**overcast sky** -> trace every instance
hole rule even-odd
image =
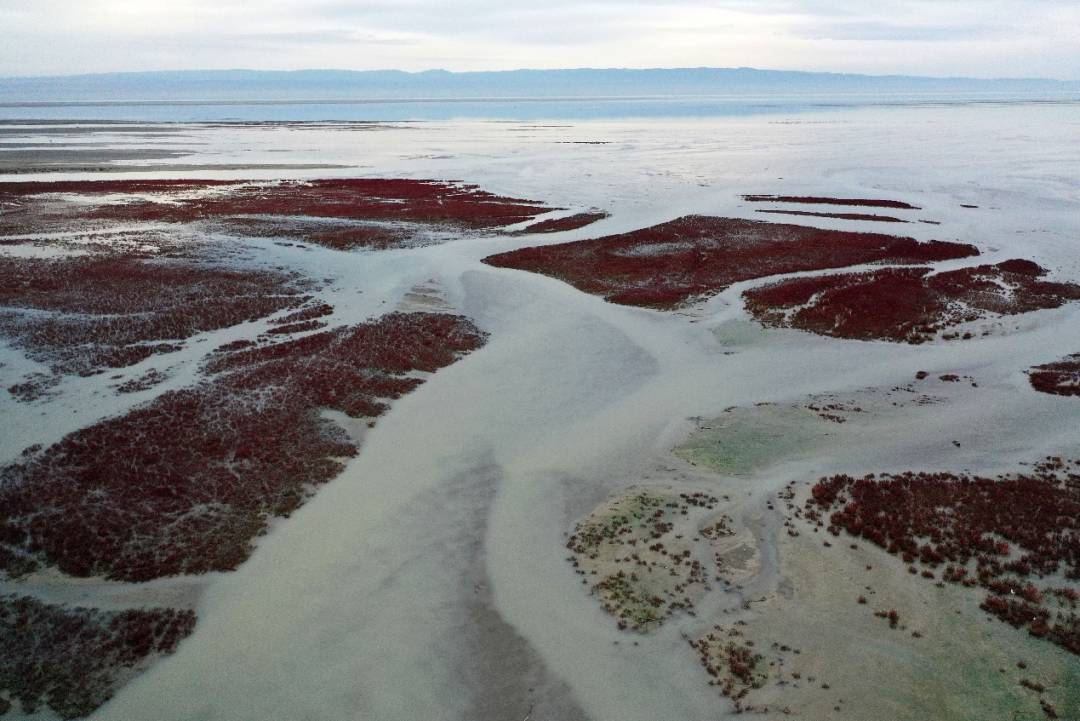
[[[129,70],[230,68],[283,69],[313,68],[482,70],[511,68],[745,66],[766,68],[988,77],[1037,76],[1080,80],[1080,0],[710,0],[186,0],[0,0],[0,75],[37,75]]]

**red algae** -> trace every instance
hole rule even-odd
[[[743,199],[749,202],[764,202],[808,204],[839,205],[861,207],[873,207],[916,210],[921,209],[906,202],[890,200],[854,198],[844,198],[809,196],[759,195],[742,195]]]
[[[830,511],[828,530],[836,536],[842,531],[867,540],[910,563],[942,570],[943,582],[983,588],[989,593],[980,608],[1018,628],[1027,628],[1031,635],[1048,640],[1080,655],[1080,617],[1075,613],[1080,593],[1068,585],[1036,587],[1028,578],[1046,579],[1062,572],[1066,585],[1080,581],[1080,462],[1051,458],[1025,473],[991,478],[941,473],[913,473],[855,478],[843,475],[824,478],[812,488],[812,497],[807,502],[807,517],[821,525],[821,511]],[[923,572],[924,577],[934,579],[936,574]]]
[[[1029,372],[1029,380],[1033,388],[1044,393],[1068,396],[1080,396],[1080,354],[1074,354],[1060,361],[1033,367]]]
[[[1046,271],[1031,261],[1016,259],[993,265],[985,265],[933,274],[929,268],[887,269],[869,272],[790,279],[746,291],[743,295],[749,312],[764,325],[795,328],[833,337],[915,343],[928,341],[948,327],[994,315],[1012,315],[1057,307],[1080,298],[1080,285],[1040,280]]]
[[[938,241],[920,242],[910,238],[879,234],[849,232],[737,219],[689,215],[670,222],[624,234],[562,244],[521,249],[484,258],[488,265],[526,270],[559,278],[583,291],[599,295],[614,303],[670,310],[719,291],[736,282],[778,274],[843,267],[863,263],[918,263],[977,255],[975,246]]]
[[[210,378],[191,388],[169,392],[125,414],[72,433],[48,449],[30,449],[21,461],[0,470],[0,567],[15,576],[47,564],[73,576],[142,581],[169,575],[233,569],[249,555],[254,540],[272,516],[287,516],[307,499],[314,487],[330,480],[342,470],[341,458],[356,455],[356,446],[336,425],[318,415],[321,409],[334,409],[355,417],[376,417],[387,409],[387,403],[423,383],[412,372],[437,370],[484,343],[484,334],[463,317],[444,314],[394,313],[374,321],[263,346],[235,345],[235,350],[214,354],[206,365]]]
[[[28,596],[0,595],[0,687],[12,701],[19,702],[24,713],[33,714],[45,705],[62,718],[69,719],[88,715],[110,698],[129,670],[143,665],[154,656],[173,652],[181,640],[192,632],[196,620],[193,611],[160,608],[111,611],[47,604]]]
[[[853,213],[837,213],[789,210],[757,210],[756,213],[816,217],[860,221],[900,223],[907,223],[907,221],[891,216],[871,214]]]
[[[106,368],[128,367],[155,354],[177,351],[179,343],[201,332],[220,329],[300,306],[303,300],[297,278],[278,272],[231,268],[191,262],[161,262],[117,255],[56,259],[0,258],[0,332],[36,360],[50,366],[55,373],[94,374]]]

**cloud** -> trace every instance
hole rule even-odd
[[[1080,6],[1072,0],[884,0],[874,3],[808,0],[549,0],[543,3],[519,0],[275,0],[174,0],[162,3],[139,0],[4,0],[0,13],[6,41],[0,47],[0,73],[19,75],[145,69],[240,67],[284,69],[314,67],[425,69],[436,65],[458,70],[582,66],[752,66],[800,69],[985,76],[1016,75],[1080,78]]]
[[[886,21],[856,21],[835,23],[826,25],[816,22],[807,23],[804,27],[794,27],[792,30],[795,35],[812,39],[876,41],[887,42],[935,41],[942,42],[968,42],[975,39],[981,40],[1008,37],[1007,29],[998,27],[976,27],[957,25],[937,25],[902,23]]]

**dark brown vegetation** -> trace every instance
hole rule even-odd
[[[728,218],[688,216],[663,224],[623,234],[563,244],[521,249],[488,257],[483,261],[491,265],[532,271],[559,278],[584,291],[601,296],[616,303],[668,310],[719,291],[736,282],[779,274],[842,267],[866,263],[919,263],[977,255],[977,250],[971,245],[935,241],[920,243],[913,239],[879,234],[847,232]]]
[[[60,193],[67,194],[97,194],[172,193],[233,185],[240,181],[226,180],[182,179],[142,179],[138,180],[47,181],[0,182],[0,200],[14,201],[15,199],[44,194]]]
[[[907,223],[907,221],[891,216],[873,214],[857,213],[837,213],[789,210],[757,210],[756,212],[764,214],[772,214],[829,218],[846,220],[880,222],[901,223]]]
[[[521,233],[525,234],[534,233],[549,233],[573,230],[581,228],[608,217],[609,213],[601,211],[593,211],[573,215],[561,218],[545,220],[534,223],[524,228]]]
[[[0,257],[0,333],[34,360],[49,366],[51,371],[25,378],[8,389],[18,400],[31,401],[48,395],[64,374],[88,375],[136,364],[156,354],[175,352],[193,336],[302,306],[308,286],[292,275],[278,271],[224,266],[215,258],[222,249],[188,245],[157,230],[127,230],[110,235],[100,230],[115,222],[162,221],[178,222],[211,221],[236,234],[266,237],[290,236],[342,250],[361,248],[382,249],[445,241],[457,232],[495,228],[529,219],[550,209],[541,204],[496,196],[467,185],[415,180],[346,179],[278,182],[176,180],[88,181],[0,183],[0,234],[93,227],[102,238],[93,255],[53,259]],[[316,330],[322,326],[312,316],[292,319],[270,332],[280,335]],[[148,376],[145,382],[121,386],[120,391],[140,390],[153,384]],[[140,250],[149,243],[156,251]],[[69,195],[83,196],[75,203]]]
[[[229,234],[242,237],[290,239],[295,241],[315,244],[335,250],[347,251],[360,249],[383,250],[398,248],[417,247],[445,242],[448,236],[445,228],[442,232],[435,232],[431,225],[417,222],[372,222],[351,220],[336,222],[288,217],[253,217],[239,216],[224,218],[216,225]]]
[[[566,545],[572,554],[568,559],[584,582],[596,577],[590,591],[601,600],[606,611],[617,619],[618,629],[645,632],[654,630],[676,611],[694,612],[695,604],[708,588],[705,565],[694,555],[695,548],[684,538],[691,512],[711,511],[718,502],[717,498],[701,492],[673,494],[643,491],[617,499],[595,511],[575,528]],[[725,527],[722,521],[699,533],[709,541],[714,540]]]
[[[264,345],[237,344],[237,349],[213,355],[206,366],[211,378],[193,388],[165,393],[144,406],[76,432],[47,449],[31,449],[20,462],[0,470],[0,568],[18,576],[46,563],[74,576],[102,575],[114,579],[140,581],[167,575],[232,569],[249,555],[252,542],[272,516],[286,516],[304,502],[315,486],[333,478],[342,469],[340,458],[356,454],[356,447],[335,424],[320,417],[320,409],[334,409],[355,417],[375,417],[387,410],[387,403],[421,384],[412,371],[435,371],[483,344],[484,335],[463,317],[443,314],[391,314],[371,322]]]
[[[196,334],[262,318],[288,308],[299,307],[305,300],[295,278],[280,272],[229,268],[193,262],[164,262],[118,255],[56,259],[0,258],[0,333],[35,360],[50,366],[54,373],[87,375],[135,364],[155,354],[176,351],[182,342]],[[34,397],[33,389],[19,385],[11,391],[25,400]]]
[[[54,395],[53,390],[63,380],[60,375],[53,373],[32,373],[23,377],[21,382],[9,386],[8,391],[15,399],[24,402],[30,402]]]
[[[827,530],[836,535],[845,532],[865,539],[902,558],[905,563],[941,571],[942,581],[987,590],[982,609],[1035,637],[1044,638],[1076,654],[1080,654],[1080,616],[1076,612],[1080,596],[1075,587],[1080,579],[1080,462],[1051,458],[1026,473],[993,478],[937,473],[913,473],[857,478],[841,475],[823,479],[813,487],[806,517],[821,524],[821,512],[831,511]],[[1065,580],[1037,587],[1030,579],[1050,579],[1061,574]]]
[[[235,181],[167,179],[163,180],[115,180],[24,182],[0,182],[0,237],[14,235],[71,230],[76,227],[85,229],[93,226],[83,217],[90,206],[70,204],[61,195],[80,195],[94,203],[110,202],[100,196],[110,195],[147,194],[180,194],[232,185]]]
[[[161,608],[115,611],[75,608],[47,604],[28,597],[0,595],[0,689],[7,697],[0,696],[0,711],[16,701],[25,713],[32,714],[45,705],[62,718],[69,719],[88,715],[111,697],[123,671],[142,665],[156,655],[171,653],[182,639],[192,632],[196,617],[192,611]]]
[[[426,180],[398,179],[326,179],[305,181],[220,181],[198,180],[0,183],[0,201],[5,211],[0,217],[0,236],[100,226],[111,223],[214,221],[245,235],[265,237],[291,236],[338,249],[395,247],[416,244],[425,231],[435,228],[449,231],[490,230],[528,220],[552,209],[536,202],[498,196],[469,185]],[[84,195],[98,201],[90,205],[65,203],[58,193]],[[366,225],[303,222],[302,218],[344,221],[369,221]],[[134,197],[135,192],[153,197]]]
[[[232,186],[229,191],[169,199],[168,203],[138,200],[99,206],[91,213],[91,217],[128,221],[143,220],[182,222],[239,215],[300,216],[330,218],[401,221],[445,222],[473,228],[500,227],[526,220],[549,209],[539,203],[497,196],[472,186],[425,180],[393,179],[325,179],[308,181],[246,182]]]
[[[1080,396],[1080,354],[1074,354],[1060,361],[1036,366],[1029,371],[1029,381],[1034,389],[1046,393],[1069,396]]]
[[[837,205],[861,207],[873,207],[918,210],[918,207],[901,201],[874,199],[825,197],[813,196],[758,195],[743,195],[743,199],[749,202],[762,202],[785,203],[831,205]]]
[[[948,327],[994,315],[1009,315],[1058,307],[1069,301],[1080,300],[1080,285],[1042,280],[1045,270],[1030,261],[1015,259],[992,265],[985,265],[933,274],[930,268],[888,269],[863,273],[843,274],[790,279],[752,289],[744,293],[748,310],[763,324],[776,327],[790,327],[836,337],[918,343],[931,339]]]
[[[156,369],[151,369],[140,376],[116,385],[114,388],[115,392],[122,394],[146,391],[164,381],[169,377]]]
[[[719,686],[721,693],[735,701],[737,710],[741,710],[742,706],[740,702],[753,689],[762,688],[769,675],[762,661],[763,657],[754,651],[752,642],[746,642],[738,628],[727,629],[716,624],[710,632],[696,640],[688,638],[688,643],[698,654],[700,663],[712,679],[710,685]]]

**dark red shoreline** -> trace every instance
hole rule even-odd
[[[854,198],[845,198],[810,196],[764,195],[751,195],[742,195],[743,200],[750,202],[762,202],[808,204],[834,205],[870,207],[916,210],[922,209],[902,201],[878,199]]]

